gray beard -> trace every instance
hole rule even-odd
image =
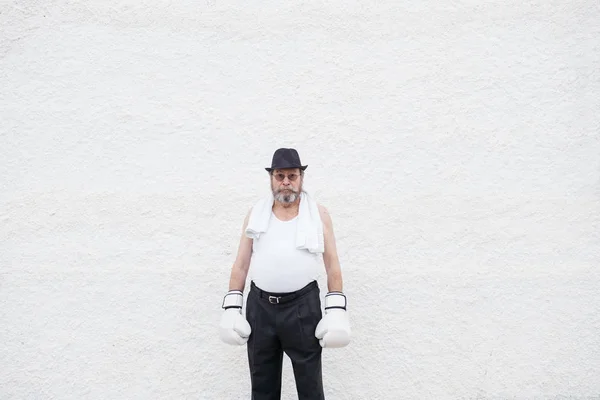
[[[287,193],[278,192],[274,192],[273,194],[275,199],[276,200],[282,203],[288,203],[286,204],[293,203],[298,197],[298,193],[293,192]]]

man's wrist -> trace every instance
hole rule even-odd
[[[345,295],[342,291],[329,291],[325,297],[325,310],[336,309],[340,309],[347,310],[347,299]]]
[[[243,304],[243,292],[239,290],[234,289],[227,292],[223,299],[222,308],[224,309],[233,308],[237,308],[241,309]]]

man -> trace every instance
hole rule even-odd
[[[302,165],[296,149],[282,148],[275,151],[270,167],[265,168],[269,173],[271,194],[257,203],[248,213],[245,218],[237,255],[232,267],[228,291],[223,302],[223,312],[220,327],[220,337],[226,343],[234,345],[246,344],[251,378],[252,400],[279,400],[281,396],[282,358],[284,352],[289,356],[293,369],[299,400],[324,400],[321,359],[323,348],[345,347],[350,342],[350,328],[346,310],[346,298],[343,292],[343,281],[336,246],[331,216],[325,207],[315,202],[303,189],[304,172],[308,165]],[[321,310],[320,289],[316,280],[322,260],[326,272],[328,292],[325,297],[324,314]],[[251,280],[247,301],[245,318],[242,314],[243,292],[248,275]]]

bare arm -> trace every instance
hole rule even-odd
[[[330,215],[325,207],[321,205],[318,206],[323,225],[324,243],[324,249],[323,258],[327,276],[327,281],[328,291],[343,291],[343,282],[341,269],[337,249],[332,220]]]
[[[242,232],[239,244],[237,255],[232,267],[231,272],[229,286],[229,290],[237,290],[244,291],[245,283],[248,272],[252,251],[252,239],[247,237],[244,232],[247,226],[250,214],[250,210],[245,218],[243,225]]]

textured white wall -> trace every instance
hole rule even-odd
[[[232,348],[218,342],[217,326],[245,211],[268,188],[264,169],[277,146],[295,146],[308,166],[305,185],[333,213],[355,338],[349,348],[324,352],[327,400],[340,399],[577,398],[600,395],[600,11],[597,0],[553,1],[339,1],[328,3],[260,1],[237,5],[212,1],[53,1],[2,2],[0,41],[0,399],[248,399],[249,379],[244,347]],[[283,399],[296,399],[290,364],[286,358]]]

